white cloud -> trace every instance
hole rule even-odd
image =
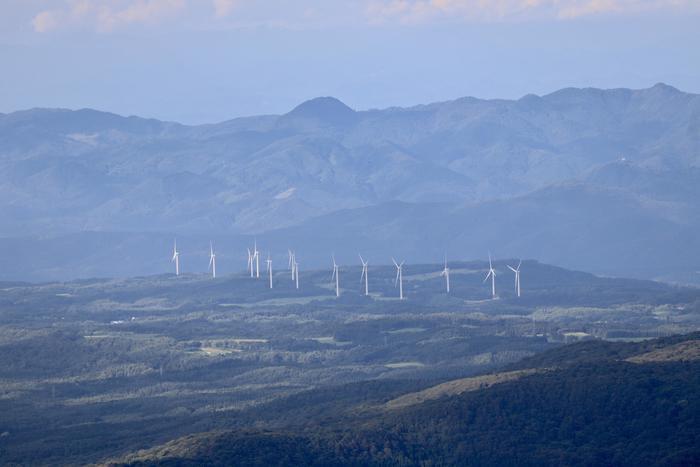
[[[609,13],[622,14],[664,9],[671,10],[700,10],[700,2],[693,0],[369,0],[366,11],[369,21],[375,23],[382,23],[398,21],[404,23],[421,23],[444,19],[482,21],[543,19],[564,19]]]
[[[36,32],[48,32],[52,30],[76,27],[86,27],[105,32],[138,23],[154,23],[175,15],[182,11],[185,6],[185,0],[66,0],[61,8],[41,11],[33,18],[32,24]]]
[[[237,4],[237,0],[213,0],[213,3],[216,17],[220,18],[228,16],[232,11]]]
[[[44,33],[59,29],[80,28],[103,32],[113,31],[137,24],[154,25],[173,18],[183,20],[177,25],[194,25],[196,29],[251,27],[263,26],[279,28],[335,27],[339,25],[386,24],[390,23],[409,24],[449,21],[498,21],[557,20],[607,14],[635,14],[640,12],[661,10],[700,13],[700,0],[332,0],[267,0],[263,2],[248,0],[36,0],[40,4],[53,5],[35,14],[32,23],[35,31]]]
[[[32,23],[34,30],[41,33],[48,32],[56,28],[59,23],[58,19],[56,16],[56,12],[46,10],[39,13],[33,18]]]

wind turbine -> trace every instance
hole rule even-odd
[[[363,259],[361,255],[358,255],[360,258],[362,265],[361,282],[364,278],[365,297],[369,295],[368,290],[368,262]]]
[[[288,267],[291,271],[291,275],[292,281],[295,281],[295,252],[290,249],[288,249],[289,260],[288,261]]]
[[[254,257],[250,249],[248,247],[247,249],[248,257],[247,264],[247,268],[250,274],[250,277],[253,278],[254,276]]]
[[[336,297],[339,297],[339,268],[336,262],[334,257],[334,255],[332,259],[333,263],[333,271],[331,279],[332,282],[335,278]]]
[[[488,273],[483,282],[485,283],[489,278],[490,277],[491,278],[492,292],[492,298],[496,299],[496,290],[495,281],[496,273],[492,265],[492,262],[490,252],[489,255],[489,269]]]
[[[295,258],[293,265],[294,274],[296,289],[299,289],[299,269],[298,267],[299,263],[298,263]]]
[[[402,261],[399,265],[393,257],[392,260],[394,264],[397,269],[397,273],[395,281],[395,288],[398,284],[399,288],[400,296],[400,300],[404,300],[403,291],[402,268],[405,262],[406,261]]]
[[[509,265],[508,266],[509,269],[515,273],[515,290],[518,298],[519,297],[521,296],[520,277],[520,269],[522,261],[523,260],[520,260],[517,267],[515,268],[514,268]]]
[[[446,257],[445,255],[445,260],[444,264],[445,264],[444,268],[440,276],[444,276],[446,279],[446,292],[449,293],[450,291],[450,270],[447,263]]]
[[[176,276],[179,276],[179,252],[177,248],[176,240],[174,240],[174,245],[173,254],[171,262],[174,262],[175,264]]]
[[[257,251],[257,241],[255,238],[254,249],[254,257],[256,268],[256,278],[260,278],[260,253],[258,249]]]
[[[213,278],[216,278],[216,256],[213,249],[213,245],[211,241],[210,243],[210,256],[209,269],[211,269]]]
[[[269,278],[269,288],[272,289],[273,287],[272,278],[273,280],[272,267],[272,261],[269,253],[268,252],[268,257],[266,261],[267,265],[267,270]]]

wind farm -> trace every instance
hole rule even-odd
[[[245,275],[253,279],[260,279],[258,268],[260,253],[256,239],[252,250],[247,248],[247,259]],[[404,292],[404,268],[406,261],[397,262],[394,258],[390,257],[391,262],[394,266],[396,274],[394,280],[394,286],[398,291],[398,300],[406,299]],[[341,266],[336,260],[336,255],[332,253],[331,258],[330,282],[336,299],[341,296],[340,277]],[[287,251],[287,269],[290,274],[295,289],[300,290],[299,269],[295,251],[290,248]],[[364,259],[362,255],[358,253],[360,273],[360,282],[363,295],[370,297],[369,262]],[[497,299],[495,278],[497,273],[489,251],[488,253],[488,265],[486,277],[481,282],[486,283],[490,278],[490,299]],[[522,260],[518,260],[517,266],[514,267],[504,261],[505,267],[514,273],[514,291],[517,298],[521,297],[521,284],[520,279]],[[445,293],[450,294],[453,284],[451,277],[451,271],[445,254],[443,261],[443,265],[438,274],[445,279]],[[273,256],[269,251],[266,261],[265,278],[269,289],[273,289],[273,279],[275,275],[272,268]],[[213,246],[213,242],[210,242],[208,271],[213,279],[217,278],[216,267],[216,256]],[[176,276],[180,276],[179,261],[180,252],[175,244],[172,259],[176,264]],[[424,269],[426,265],[420,265],[420,270]],[[381,264],[376,266],[382,268]]]

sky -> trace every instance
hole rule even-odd
[[[542,95],[564,87],[645,88],[661,81],[688,92],[700,92],[700,0],[0,0],[0,113],[37,107],[88,108],[192,124],[216,122],[242,116],[285,113],[306,99],[331,95],[358,110],[422,104],[468,96],[484,98],[517,98],[530,93]]]

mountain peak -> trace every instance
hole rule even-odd
[[[342,125],[351,123],[355,120],[356,112],[341,101],[333,97],[318,97],[303,102],[283,117],[297,119],[298,118],[318,121],[333,125]]]
[[[661,82],[655,84],[652,88],[652,89],[661,90],[669,92],[673,92],[675,93],[680,92],[678,89],[665,83]]]

